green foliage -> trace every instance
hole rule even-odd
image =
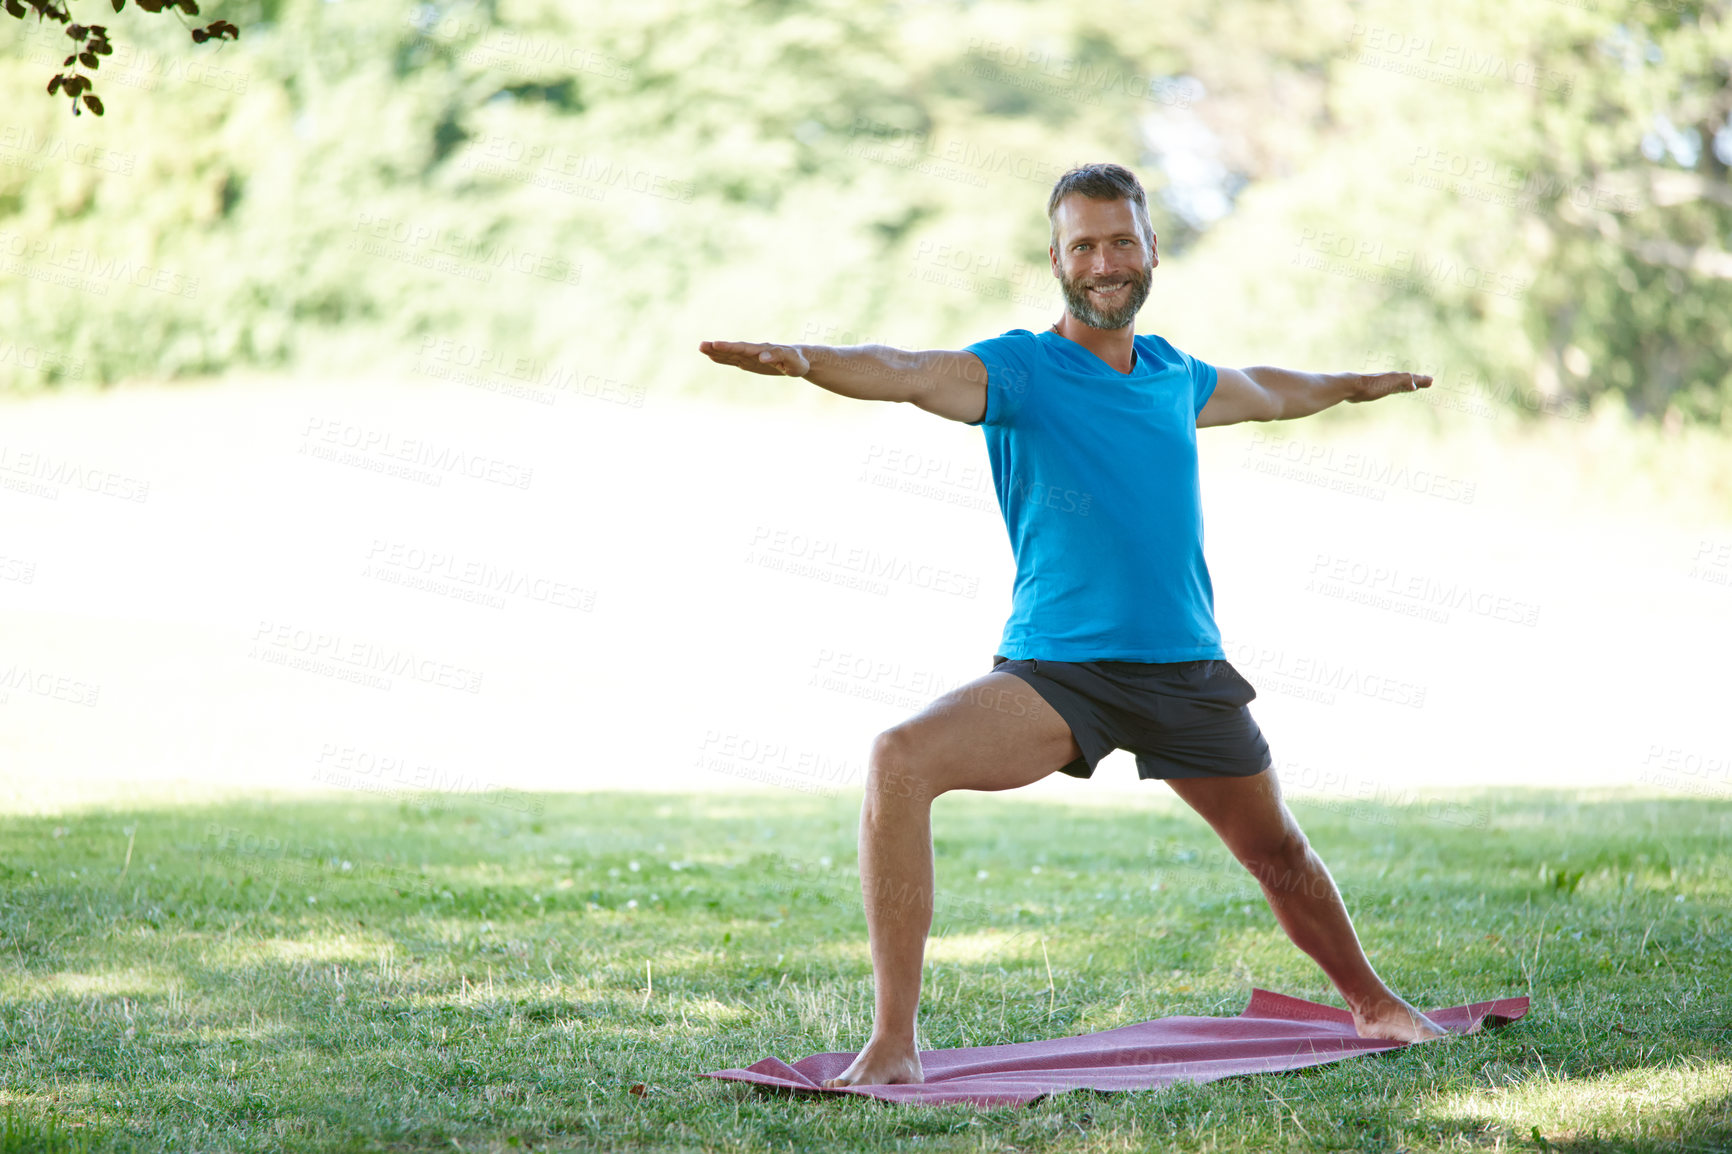
[[[1047,264],[1045,196],[1073,162],[1111,158],[1134,166],[1147,185],[1164,263],[1141,325],[1218,362],[1321,368],[1436,367],[1526,411],[1579,411],[1600,392],[1622,397],[1636,413],[1717,421],[1732,389],[1732,338],[1720,322],[1732,304],[1732,193],[1724,158],[1732,148],[1732,29],[1725,0],[1505,6],[1482,0],[1428,12],[1386,3],[1175,0],[1160,10],[1020,2],[853,4],[841,0],[437,3],[244,0],[224,6],[246,41],[194,48],[161,20],[119,25],[102,74],[128,89],[99,122],[51,119],[38,74],[65,49],[28,23],[0,61],[0,254],[10,350],[0,349],[0,386],[15,389],[268,368],[404,371],[436,348],[530,378],[571,367],[662,389],[725,387],[702,358],[668,354],[703,337],[950,347],[1013,327],[1044,327],[1061,307]]]

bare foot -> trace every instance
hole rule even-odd
[[[924,1082],[923,1072],[917,1051],[910,1042],[900,1046],[869,1042],[850,1065],[840,1076],[824,1080],[821,1084],[825,1089],[857,1085],[916,1084]]]
[[[1389,1039],[1412,1043],[1433,1040],[1448,1033],[1422,1013],[1403,1000],[1393,996],[1379,1000],[1353,1011],[1355,1029],[1359,1037]]]

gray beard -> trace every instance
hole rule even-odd
[[[1069,311],[1079,320],[1091,327],[1106,330],[1120,329],[1130,325],[1149,295],[1151,282],[1150,270],[1144,269],[1141,274],[1127,273],[1132,288],[1125,303],[1116,309],[1105,311],[1097,309],[1087,295],[1086,286],[1061,275],[1061,287]]]

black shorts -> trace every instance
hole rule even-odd
[[[1269,747],[1246,705],[1257,696],[1254,688],[1225,660],[1149,663],[1118,661],[1063,662],[1029,659],[1011,660],[995,654],[993,670],[1014,674],[1035,689],[1067,723],[1083,756],[1062,767],[1062,773],[1089,779],[1101,758],[1118,747],[1135,753],[1139,779],[1253,776],[1273,765]]]

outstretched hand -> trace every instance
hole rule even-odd
[[[1353,403],[1375,400],[1394,393],[1416,391],[1421,388],[1428,388],[1432,382],[1432,376],[1402,371],[1372,374],[1359,374],[1354,392],[1344,399]]]
[[[729,341],[701,341],[698,350],[719,364],[728,365],[759,374],[804,377],[811,369],[806,357],[795,346]]]

